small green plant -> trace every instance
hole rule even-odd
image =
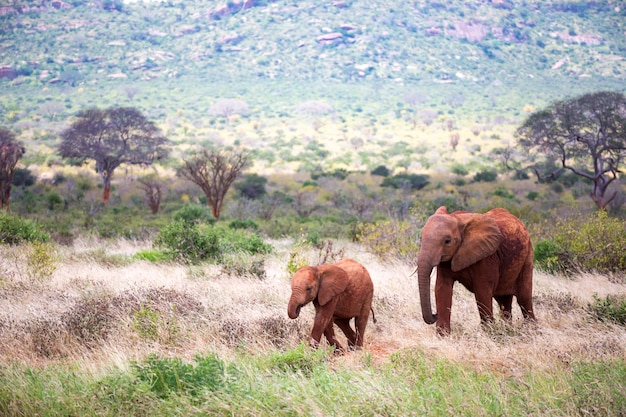
[[[331,350],[319,349],[313,350],[304,343],[300,343],[296,348],[285,352],[273,353],[269,358],[270,367],[283,372],[299,372],[309,376],[317,369],[324,366],[328,361]]]
[[[588,310],[592,315],[595,318],[600,321],[605,321],[617,323],[621,325],[626,325],[626,297],[612,296],[610,295],[603,299],[594,294],[593,298],[593,302],[588,305]]]
[[[138,252],[133,255],[133,259],[146,261],[154,263],[170,261],[172,259],[164,252],[159,250],[151,249],[147,249]]]
[[[289,259],[287,263],[286,269],[289,274],[292,275],[299,269],[310,264],[304,252],[312,247],[308,240],[305,234],[302,233],[299,239],[295,242],[289,255]]]
[[[158,338],[158,331],[161,318],[161,314],[153,309],[142,304],[141,308],[134,313],[133,326],[143,340],[149,340],[156,341]]]
[[[47,279],[50,278],[56,269],[56,254],[53,245],[47,242],[33,241],[27,245],[27,257],[28,275],[30,279],[38,282],[42,282]]]
[[[168,344],[172,344],[176,341],[177,337],[180,333],[180,328],[175,316],[176,310],[175,305],[173,312],[169,317],[165,317],[162,313],[154,309],[149,305],[142,304],[140,309],[134,313],[133,322],[133,326],[142,340],[153,341]]]
[[[225,272],[232,275],[241,276],[250,275],[263,280],[266,276],[264,258],[255,256],[244,252],[239,251],[234,253],[227,253],[222,256],[221,264],[224,271]]]
[[[161,398],[167,398],[173,394],[189,395],[194,398],[200,397],[205,391],[214,392],[228,387],[229,381],[226,375],[226,368],[224,362],[215,355],[202,356],[198,355],[195,358],[195,363],[185,363],[179,358],[159,358],[156,354],[151,354],[141,363],[135,362],[131,365],[138,380],[144,382]]]

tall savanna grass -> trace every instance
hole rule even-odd
[[[567,277],[535,271],[535,310],[539,320],[536,326],[523,324],[519,310],[514,310],[514,325],[506,327],[497,319],[491,327],[481,327],[473,296],[459,285],[454,292],[451,337],[441,338],[422,321],[413,262],[399,257],[380,258],[360,244],[343,241],[314,245],[286,239],[270,241],[273,251],[264,256],[263,274],[236,273],[228,264],[137,258],[135,254],[153,251],[151,241],[78,239],[70,246],[54,247],[54,269],[39,275],[29,272],[28,253],[22,245],[0,246],[0,415],[96,416],[245,415],[263,416],[328,415],[364,416],[449,415],[485,416],[572,415],[619,416],[626,410],[626,328],[613,320],[598,319],[597,300],[626,296],[625,284],[599,274],[586,273]],[[298,320],[290,320],[285,313],[290,292],[290,259],[296,250],[299,259],[310,264],[340,256],[358,260],[368,268],[375,285],[374,309],[377,321],[368,323],[364,349],[336,357],[327,345],[313,351],[306,345],[314,316],[313,306],[304,307]]]

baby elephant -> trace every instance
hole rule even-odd
[[[316,311],[311,337],[309,343],[311,347],[318,348],[323,332],[330,345],[335,346],[336,353],[343,353],[344,349],[335,337],[333,323],[336,323],[346,336],[351,350],[363,346],[363,339],[369,316],[373,297],[373,284],[369,274],[365,267],[351,259],[345,259],[334,264],[303,267],[297,270],[292,279],[292,292],[288,307],[288,314],[291,319],[296,319],[299,315],[301,308],[312,301]],[[351,328],[349,322],[354,317],[356,332]]]

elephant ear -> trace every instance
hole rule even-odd
[[[452,259],[451,264],[452,271],[459,271],[495,253],[503,239],[502,233],[495,220],[483,214],[468,213],[458,215],[462,232],[462,242],[457,252]]]
[[[334,265],[321,265],[317,267],[320,280],[320,286],[318,292],[318,301],[320,305],[325,305],[337,295],[343,292],[347,288],[348,282],[348,275],[346,271]]]

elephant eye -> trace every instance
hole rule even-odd
[[[445,246],[446,245],[449,245],[450,244],[452,240],[450,238],[446,238],[444,241]]]

